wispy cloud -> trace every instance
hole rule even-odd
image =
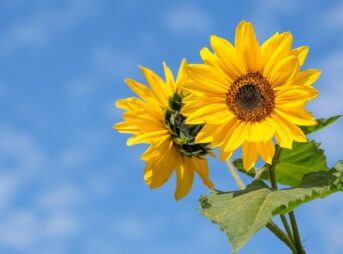
[[[79,223],[76,215],[75,210],[83,200],[75,185],[69,185],[55,181],[53,185],[46,185],[55,174],[53,166],[56,162],[45,153],[37,139],[31,134],[8,125],[2,124],[0,127],[0,155],[1,153],[0,162],[1,167],[0,176],[0,205],[1,209],[0,226],[0,246],[14,250],[29,252],[41,247],[45,244],[51,242],[58,237],[58,241],[64,241],[77,232]],[[21,201],[23,197],[31,201],[27,204]],[[31,190],[32,186],[39,190],[39,193]],[[47,177],[46,168],[49,168],[50,172]]]
[[[337,2],[327,11],[325,15],[324,14],[321,21],[325,27],[333,30],[340,29],[342,29],[343,27],[343,3],[341,2]]]
[[[98,45],[93,51],[93,63],[98,73],[110,75],[113,77],[121,77],[135,73],[139,64],[139,57],[130,49],[115,49],[111,47],[103,45]]]
[[[175,33],[179,34],[183,34],[190,33],[188,34],[200,33],[204,33],[209,31],[213,24],[211,17],[207,13],[197,6],[187,5],[183,6],[179,6],[175,8],[169,10],[165,15],[165,23],[168,29]]]
[[[0,205],[4,210],[8,205],[15,200],[17,194],[24,184],[33,179],[46,163],[47,159],[46,155],[34,138],[30,135],[4,124],[0,124],[0,152],[1,156],[0,161],[1,168],[0,175]]]
[[[314,101],[314,106],[315,110],[324,116],[330,114],[339,114],[343,112],[343,105],[341,102],[341,96],[343,92],[343,87],[342,85],[343,81],[342,70],[341,66],[343,66],[343,47],[342,49],[338,49],[334,52],[320,58],[318,62],[322,68],[322,75],[318,83],[321,84],[319,97]]]
[[[292,15],[296,9],[304,3],[300,1],[293,0],[287,1],[260,0],[255,2],[254,3],[254,7],[250,9],[252,10],[252,15],[255,27],[261,37],[265,37],[268,36],[274,32],[278,31],[277,27],[280,21],[280,16],[287,14]]]
[[[51,41],[58,35],[76,26],[80,22],[91,15],[94,14],[97,9],[94,1],[88,0],[86,1],[78,0],[67,1],[66,7],[59,9],[55,9],[43,7],[35,10],[25,19],[15,19],[16,23],[9,25],[9,27],[4,34],[0,35],[0,49],[4,52],[18,48],[25,47],[23,48],[32,47],[40,47],[45,45]]]

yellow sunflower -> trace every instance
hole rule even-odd
[[[271,164],[275,151],[273,140],[274,135],[280,147],[292,149],[293,141],[306,142],[307,140],[303,132],[298,126],[308,126],[317,124],[315,119],[304,107],[307,102],[315,98],[318,94],[317,90],[310,86],[320,76],[320,71],[312,69],[301,71],[300,68],[303,64],[308,52],[308,47],[304,46],[292,50],[292,36],[289,32],[277,33],[260,45],[256,38],[252,24],[243,20],[236,28],[235,46],[225,39],[212,35],[210,41],[214,54],[207,48],[203,48],[200,53],[204,64],[188,64],[186,70],[192,80],[185,88],[191,94],[183,100],[184,106],[180,112],[187,117],[186,124],[206,124],[196,137],[196,142],[212,142],[212,147],[220,147],[220,160],[227,160],[238,147],[242,146],[242,152],[244,167],[248,170],[254,166],[259,156],[266,162]]]
[[[149,185],[151,189],[160,187],[167,181],[175,169],[177,182],[176,186],[175,197],[177,200],[185,196],[190,190],[192,185],[195,171],[199,174],[204,184],[213,189],[213,184],[209,179],[209,175],[207,162],[205,155],[212,152],[208,149],[208,144],[194,144],[196,134],[201,130],[203,124],[191,125],[185,124],[185,117],[179,113],[183,105],[182,101],[185,95],[183,89],[183,85],[187,82],[188,78],[185,72],[186,61],[184,59],[180,66],[176,81],[175,82],[172,72],[164,62],[165,81],[155,73],[147,68],[139,67],[151,89],[140,83],[131,79],[126,80],[127,85],[141,98],[129,98],[117,101],[115,106],[128,111],[123,114],[124,122],[113,125],[118,132],[135,134],[127,141],[128,146],[140,143],[146,143],[151,144],[141,157],[146,163],[144,174],[145,181]]]

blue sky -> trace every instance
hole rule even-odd
[[[0,159],[0,253],[47,253],[101,253],[105,254],[148,253],[152,254],[187,253],[229,253],[230,249],[225,235],[196,211],[198,196],[207,192],[197,178],[191,193],[180,202],[173,201],[174,177],[162,188],[151,192],[144,182],[142,173],[144,164],[138,157],[146,146],[127,147],[125,143],[128,136],[119,134],[112,130],[112,124],[121,120],[121,111],[114,108],[113,104],[117,99],[132,96],[132,92],[124,85],[123,78],[128,77],[144,81],[137,67],[141,64],[161,74],[163,60],[176,72],[182,58],[186,57],[189,62],[200,62],[199,49],[209,45],[209,35],[214,34],[233,40],[235,26],[243,19],[253,22],[260,43],[277,31],[291,31],[294,36],[294,46],[310,45],[310,54],[304,67],[322,69],[322,76],[315,85],[320,91],[319,98],[308,107],[318,118],[343,113],[342,95],[343,91],[343,4],[339,1],[278,1],[270,0],[248,1],[208,1],[68,0],[54,1],[32,0],[1,0],[0,5]],[[343,254],[343,194],[339,193],[329,198],[308,204],[296,210],[305,246],[310,254]],[[343,120],[314,135],[326,151],[329,166],[342,159]],[[287,253],[287,249],[266,230],[261,230],[240,253],[268,254]],[[218,188],[227,190],[236,188],[225,165],[211,159],[211,176]]]

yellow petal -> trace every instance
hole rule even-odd
[[[142,101],[139,99],[134,97],[130,97],[130,98],[123,99],[116,101],[115,106],[121,109],[128,110],[134,110],[138,108],[140,107],[138,106],[142,104]]]
[[[266,66],[265,65],[271,57],[278,45],[280,44],[283,37],[277,32],[263,43],[261,46],[261,62],[262,66]]]
[[[145,161],[147,161],[154,157],[158,156],[159,154],[160,156],[160,151],[158,149],[157,150],[155,146],[151,145],[150,145],[148,149],[146,149],[144,153],[141,155],[141,159]]]
[[[187,62],[185,58],[183,58],[181,63],[179,69],[176,81],[176,86],[179,92],[182,93],[183,93],[183,86],[188,82],[189,78],[186,72],[186,68]]]
[[[292,51],[295,56],[298,57],[299,63],[299,64],[301,67],[304,63],[308,54],[308,52],[309,48],[306,46],[303,46],[299,47],[293,50]]]
[[[153,101],[158,102],[154,99],[155,100],[151,100],[154,98],[150,90],[144,85],[134,80],[130,79],[125,79],[125,81],[127,84],[131,89],[134,92],[145,101]]]
[[[321,73],[319,70],[314,69],[310,69],[298,73],[295,78],[294,82],[294,86],[295,85],[303,86],[302,85],[310,86],[318,79]]]
[[[173,96],[177,89],[176,90],[176,86],[173,75],[170,69],[165,62],[163,62],[164,72],[165,73],[166,85],[168,96],[169,97]]]
[[[113,128],[122,133],[132,133],[134,134],[140,131],[140,128],[139,128],[131,123],[127,122],[122,122],[115,124],[113,127]]]
[[[173,150],[175,149],[173,148],[168,151],[163,152],[166,154],[163,157],[163,158],[159,164],[154,165],[154,169],[153,169],[151,178],[150,187],[152,189],[158,188],[164,184],[170,177],[172,174],[173,170],[175,166],[174,162],[176,158],[176,153],[178,152]]]
[[[227,160],[232,156],[233,152],[234,151],[225,151],[223,147],[221,147],[220,152],[220,162],[226,161]]]
[[[257,150],[256,147],[256,143],[252,142],[244,142],[242,146],[243,165],[245,170],[249,171],[255,164],[258,158]]]
[[[212,118],[216,114],[212,112],[227,112],[228,115],[232,115],[225,104],[211,104],[206,107],[199,108],[186,118],[186,124],[201,124],[206,122],[208,118],[212,116]]]
[[[193,159],[192,157],[191,162],[194,166],[195,169],[201,178],[204,184],[208,186],[210,189],[214,188],[214,186],[210,179],[209,178],[209,171],[207,161],[206,159],[194,158]]]
[[[233,151],[237,149],[247,138],[249,129],[246,122],[237,121],[239,122],[239,123],[237,127],[234,130],[231,135],[226,142],[225,149],[227,151]]]
[[[235,80],[239,77],[243,75],[247,72],[247,70],[244,63],[242,58],[238,53],[236,49],[234,48],[230,42],[224,39],[217,36],[211,36],[211,45],[216,55],[220,61],[219,65],[222,67],[225,72],[230,78],[231,80]]]
[[[298,58],[294,56],[291,56],[284,59],[277,64],[272,70],[270,74],[270,82],[273,88],[274,89],[279,88],[278,87],[286,85],[289,80],[292,79],[299,69],[299,63]]]
[[[217,125],[212,125],[215,127],[211,130],[208,131],[213,134],[212,141],[212,147],[217,147],[222,146],[222,144],[227,142],[226,140],[230,137],[235,129],[238,125],[239,124],[236,118],[235,117],[223,124]]]
[[[194,83],[199,82],[200,84],[204,84],[208,86],[212,86],[210,87],[216,90],[215,91],[226,93],[232,81],[217,71],[217,69],[211,66],[202,64],[188,64],[186,68],[186,70],[189,75],[194,81]]]
[[[157,139],[164,138],[167,136],[169,136],[169,134],[168,130],[164,129],[166,130],[160,130],[154,131],[138,134],[132,137],[127,140],[127,145],[129,146],[134,145],[140,143],[150,143],[156,140]]]
[[[213,126],[206,124],[199,132],[196,137],[195,142],[196,143],[210,143],[212,141],[212,137],[211,132],[210,132],[207,130],[213,128]]]
[[[278,36],[275,36],[273,42],[270,42],[268,46],[268,52],[270,55],[263,69],[263,76],[268,78],[269,77],[271,72],[276,65],[286,57],[290,55],[290,51],[293,39],[291,33],[287,32],[283,33]]]
[[[141,66],[140,67],[140,68],[144,76],[151,88],[154,95],[159,102],[162,107],[168,107],[168,98],[167,86],[161,78],[155,73],[153,71]]]
[[[205,47],[201,49],[200,54],[201,57],[205,65],[206,64],[214,67],[218,67],[218,61],[217,57],[207,48]]]
[[[263,160],[264,161],[269,164],[272,164],[272,161],[274,156],[275,150],[275,146],[272,140],[270,140],[266,142],[258,142],[256,143],[256,147],[257,151]]]
[[[274,135],[275,129],[270,126],[265,119],[260,122],[256,122],[247,124],[249,130],[248,131],[248,135],[247,140],[250,142],[260,142],[269,140]]]
[[[318,96],[318,91],[315,89],[311,87],[305,86],[293,86],[289,89],[281,90],[276,92],[275,95],[275,104],[276,108],[284,108],[286,109],[292,107],[299,107],[303,106],[309,101]]]
[[[182,198],[186,195],[187,195],[191,188],[193,183],[194,175],[194,169],[190,163],[189,162],[190,158],[183,156],[181,160],[179,162],[176,170],[176,174],[177,182],[176,189],[174,195],[175,199],[178,200]]]
[[[297,108],[287,108],[289,109],[281,108],[276,108],[274,109],[277,114],[291,122],[297,125],[305,126],[309,126],[317,124],[312,114],[311,114],[305,109],[301,107]]]
[[[253,26],[250,22],[243,21],[237,26],[236,31],[236,37],[235,44],[236,48],[244,58],[247,65],[248,70],[252,72],[255,72],[260,70],[261,66],[261,56],[260,47],[258,42],[256,38]]]
[[[289,130],[289,129],[286,124],[284,124],[280,117],[278,115],[274,114],[273,114],[272,118],[269,119],[269,123],[273,125],[275,129],[275,136],[280,146],[281,147],[285,148],[292,149],[293,140],[293,136]]]

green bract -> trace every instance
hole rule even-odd
[[[185,118],[180,112],[182,105],[182,100],[183,96],[177,93],[176,93],[169,99],[169,108],[165,110],[164,115],[164,122],[167,127],[170,131],[174,142],[177,146],[178,150],[189,157],[198,157],[206,155],[210,151],[209,144],[196,144],[194,139],[203,126],[202,124],[197,125],[193,125],[185,124]]]

